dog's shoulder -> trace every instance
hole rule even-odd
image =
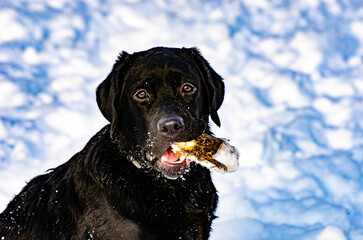
[[[106,126],[100,131],[92,137],[83,150],[76,154],[67,162],[53,169],[48,170],[45,174],[37,176],[28,182],[18,195],[17,194],[0,215],[0,236],[17,236],[20,240],[22,236],[26,236],[26,239],[32,239],[31,236],[35,239],[66,239],[74,233],[77,219],[85,211],[84,192],[80,189],[84,182],[88,181],[84,164],[84,160],[90,157],[94,145],[102,143],[106,137],[110,126]]]
[[[73,179],[64,177],[66,173],[67,165],[62,165],[56,169],[52,170],[45,174],[36,177],[30,181],[14,199],[10,202],[5,210],[0,216],[0,235],[5,236],[18,236],[21,240],[21,236],[26,236],[26,239],[60,239],[65,238],[71,234],[75,223],[74,219],[75,211],[82,211],[81,205],[75,193],[75,185]]]

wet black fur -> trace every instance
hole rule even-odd
[[[223,102],[224,86],[222,81],[196,49],[153,48],[147,51],[132,54],[122,53],[116,62],[110,74],[99,87],[97,91],[97,101],[101,111],[110,123],[93,136],[83,150],[73,156],[68,162],[32,179],[0,215],[0,239],[38,240],[47,239],[208,239],[218,198],[216,191],[211,179],[209,170],[196,164],[191,164],[189,168],[177,173],[163,172],[145,158],[145,152],[150,152],[158,158],[173,141],[161,137],[155,129],[155,121],[166,114],[174,114],[182,116],[186,125],[185,131],[175,140],[184,141],[192,139],[205,131],[210,133],[208,125],[208,115],[219,126],[217,110]],[[156,89],[150,91],[153,95],[152,101],[146,104],[135,103],[132,99],[135,84],[143,84],[145,79],[151,77]],[[199,90],[193,97],[180,96],[176,89],[186,78],[177,74],[175,80],[170,77],[175,72],[186,73]],[[138,162],[143,168],[137,168],[131,160]],[[169,179],[176,174],[177,179]],[[145,142],[155,141],[150,145]]]

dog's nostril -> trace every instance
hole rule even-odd
[[[179,116],[173,116],[169,117],[164,117],[159,120],[157,124],[157,127],[159,131],[162,135],[166,137],[173,138],[180,134],[184,128],[184,123],[183,119]]]

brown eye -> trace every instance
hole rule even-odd
[[[140,90],[134,94],[134,99],[136,99],[138,101],[144,101],[149,99],[149,96],[146,90]]]
[[[188,94],[193,94],[196,90],[196,88],[191,84],[187,83],[183,85],[182,88],[182,92]]]

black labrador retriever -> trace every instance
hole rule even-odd
[[[172,142],[189,141],[196,138],[204,132],[211,134],[208,124],[209,116],[219,127],[220,123],[217,112],[224,98],[224,82],[195,48],[168,48],[158,47],[146,51],[129,54],[125,52],[121,53],[108,76],[97,89],[97,103],[103,115],[110,123],[93,136],[82,151],[76,154],[67,162],[43,175],[35,177],[24,188],[8,205],[0,217],[0,239],[40,240],[47,239],[208,239],[217,203],[218,197],[208,169],[197,164],[177,161],[170,149]]]

